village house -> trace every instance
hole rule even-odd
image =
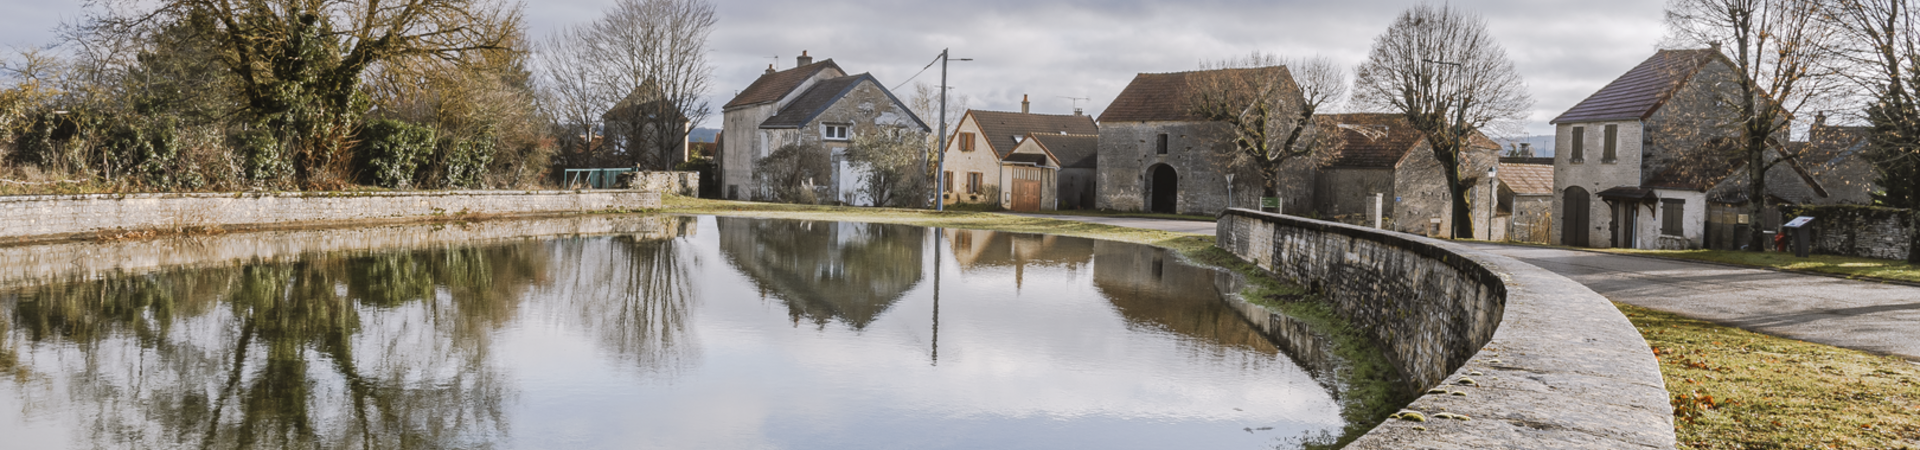
[[[796,60],[796,67],[782,71],[771,68],[723,107],[723,128],[717,164],[725,198],[745,200],[765,199],[771,187],[759,185],[754,174],[754,163],[785,145],[814,144],[831,157],[833,179],[815,181],[826,190],[825,197],[843,203],[861,205],[869,203],[857,190],[862,173],[843,157],[854,136],[877,131],[881,127],[907,127],[925,132],[930,130],[909,108],[869,74],[848,75],[830,59],[816,62],[804,52]]]
[[[1571,246],[1659,249],[1738,248],[1747,232],[1776,229],[1782,221],[1775,210],[1755,219],[1746,212],[1748,201],[1763,201],[1770,205],[1815,202],[1830,195],[1793,160],[1771,167],[1767,174],[1769,199],[1748,199],[1746,167],[1732,158],[1738,144],[1735,111],[1721,103],[1722,98],[1737,98],[1733,82],[1742,76],[1717,49],[1662,50],[1550,122],[1556,126],[1555,210],[1560,212],[1555,241]],[[1779,139],[1769,139],[1775,143],[1772,158],[1782,157]]]
[[[1832,205],[1870,205],[1874,194],[1880,191],[1877,168],[1865,155],[1871,128],[1862,126],[1828,126],[1825,113],[1817,114],[1810,127],[1807,141],[1790,143],[1799,156],[1799,165],[1805,169],[1829,195],[1816,200],[1812,203]]]
[[[1023,97],[1021,113],[969,109],[959,120],[943,152],[945,181],[940,190],[948,203],[996,203],[1007,209],[1029,210],[1084,207],[1089,204],[1078,200],[1096,187],[1090,175],[1096,159],[1080,154],[1074,142],[1057,142],[1058,149],[1072,154],[1052,159],[1033,155],[1047,155],[1045,147],[1028,146],[1015,160],[1016,148],[1026,144],[1029,135],[1097,136],[1098,129],[1091,116],[1077,115],[1032,114],[1029,103]],[[1057,196],[1043,191],[1062,192],[1073,201],[1056,203]],[[1015,197],[1032,199],[1015,208]],[[1030,191],[1020,186],[1034,187]]]
[[[1316,118],[1317,126],[1323,130],[1334,129],[1337,152],[1329,163],[1318,170],[1312,187],[1314,213],[1334,220],[1371,226],[1377,195],[1381,210],[1382,228],[1430,236],[1446,236],[1452,228],[1451,195],[1446,186],[1445,169],[1434,157],[1425,133],[1413,128],[1403,115],[1390,113],[1324,114]],[[1494,198],[1489,195],[1488,170],[1497,163],[1499,145],[1482,134],[1474,133],[1460,168],[1461,180],[1474,186],[1468,196],[1475,239],[1487,239],[1492,231],[1496,238],[1505,233],[1499,222],[1489,229],[1488,222],[1496,213],[1488,207]]]
[[[1500,186],[1496,217],[1493,229],[1497,231],[1489,240],[1550,244],[1554,227],[1553,200],[1554,165],[1552,157],[1501,157],[1496,178]]]
[[[1213,215],[1231,206],[1254,207],[1262,191],[1259,175],[1247,170],[1236,171],[1225,166],[1225,151],[1230,148],[1220,124],[1199,118],[1192,111],[1189,77],[1205,72],[1180,72],[1176,73],[1141,73],[1113,100],[1099,118],[1096,208],[1110,210]],[[1230,70],[1287,70],[1281,66],[1255,69],[1225,69]],[[1290,91],[1292,102],[1300,102],[1299,92]]]

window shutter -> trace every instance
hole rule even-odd
[[[1572,127],[1571,136],[1571,152],[1569,158],[1571,162],[1584,162],[1584,127]]]

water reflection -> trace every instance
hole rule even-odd
[[[0,292],[0,421],[0,447],[49,448],[1030,448],[1301,447],[1293,437],[1341,429],[1338,402],[1327,391],[1219,301],[1216,273],[1184,265],[1163,249],[1069,238],[883,225],[717,218],[651,217],[644,233],[619,231],[400,249],[322,253],[203,269],[173,269]],[[926,364],[934,344],[941,362]]]
[[[785,302],[794,324],[804,320],[821,327],[836,319],[857,330],[867,326],[922,280],[925,228],[900,225],[832,222],[762,220],[720,217],[716,219],[721,237],[721,250],[731,265],[749,277],[763,293]]]

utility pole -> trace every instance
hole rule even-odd
[[[944,211],[944,191],[946,183],[944,167],[944,155],[947,142],[946,118],[947,106],[947,77],[949,57],[949,49],[943,49],[940,58],[942,68],[940,90],[938,153],[935,183],[937,211]],[[972,58],[963,58],[959,61],[972,61]]]

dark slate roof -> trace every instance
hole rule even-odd
[[[1047,155],[1024,153],[1011,155],[1003,159],[1002,162],[1023,163],[1029,163],[1039,166],[1043,166],[1047,165]]]
[[[1654,55],[1550,122],[1556,124],[1562,123],[1644,119],[1660,108],[1664,102],[1701,68],[1719,57],[1717,50],[1709,49],[1689,50],[1661,50]]]
[[[1619,186],[1598,192],[1596,196],[1605,198],[1635,200],[1654,200],[1659,197],[1650,189],[1639,187],[1623,186]]]
[[[762,75],[723,107],[723,109],[779,101],[821,70],[831,68],[844,73],[830,58],[819,62],[782,71]]]
[[[1383,113],[1321,115],[1316,117],[1322,129],[1337,129],[1339,133],[1340,152],[1329,166],[1348,168],[1393,168],[1412,149],[1420,144],[1425,135],[1413,128],[1403,115]]]
[[[1018,145],[1017,138],[1032,134],[1061,134],[1098,135],[1098,129],[1091,116],[1077,115],[1054,115],[975,110],[970,110],[966,113],[971,116],[981,131],[988,146],[995,151],[997,157],[1004,158]]]
[[[1550,166],[1554,164],[1554,157],[1514,157],[1502,156],[1499,161],[1504,164],[1533,164],[1546,165]]]
[[[821,80],[760,125],[761,129],[797,128],[805,126],[863,82],[871,82],[899,106],[899,112],[907,114],[923,131],[928,129],[920,119],[905,108],[903,103],[869,74],[863,73],[857,75]]]
[[[1097,168],[1098,140],[1098,135],[1079,135],[1075,134],[1063,135],[1034,133],[1031,137],[1045,147],[1046,150],[1059,159],[1062,168],[1079,168],[1090,169]]]

